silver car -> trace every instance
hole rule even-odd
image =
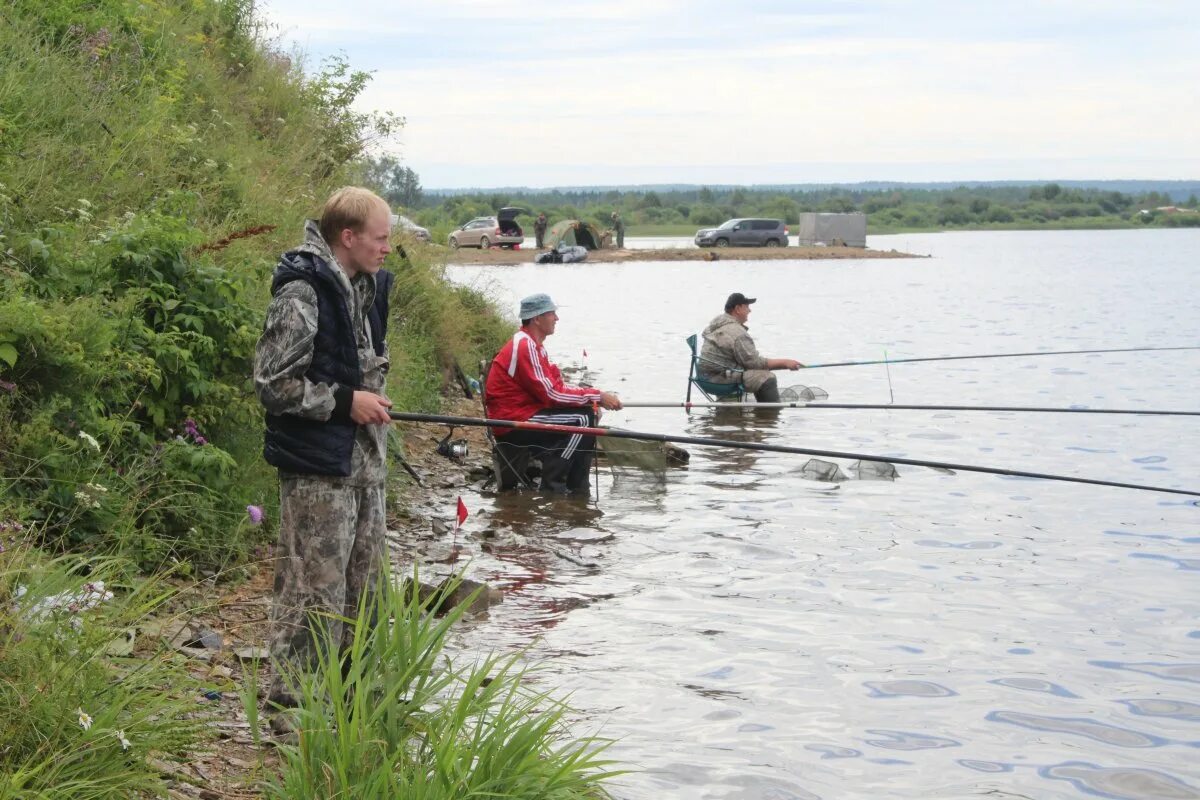
[[[783,220],[756,218],[736,218],[727,221],[717,228],[702,229],[697,231],[694,241],[698,247],[747,247],[751,246],[784,247],[788,246],[788,228]]]
[[[391,214],[391,221],[393,229],[414,239],[423,242],[428,242],[432,239],[429,230],[417,224],[409,218],[403,215]]]
[[[496,216],[475,218],[451,233],[448,240],[450,247],[456,249],[460,247],[479,247],[486,250],[494,245],[509,248],[523,244],[524,234],[521,227],[516,221],[516,215],[527,212],[522,208],[506,207],[499,210]]]

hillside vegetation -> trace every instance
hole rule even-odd
[[[353,112],[350,106],[368,79],[341,59],[328,62],[312,77],[271,45],[250,0],[3,0],[0,27],[0,480],[0,525],[34,532],[40,543],[129,555],[144,565],[178,564],[213,569],[238,563],[268,531],[250,525],[245,506],[273,504],[274,476],[261,460],[261,412],[247,379],[278,253],[299,243],[303,218],[317,214],[326,195],[359,176],[364,148],[396,131],[401,119]],[[445,370],[456,357],[468,364],[493,346],[505,327],[482,297],[449,286],[418,245],[387,265],[398,274],[391,334],[394,365],[389,391],[400,407],[436,408]]]
[[[367,79],[336,60],[311,78],[269,45],[249,0],[0,0],[0,622],[0,798],[111,798],[205,796],[295,798],[489,797],[601,798],[604,742],[566,736],[565,705],[526,686],[520,654],[460,666],[443,652],[447,632],[464,611],[434,617],[442,598],[385,590],[359,608],[352,650],[321,638],[324,668],[304,679],[300,742],[263,743],[257,659],[242,671],[188,658],[166,643],[172,622],[218,612],[222,578],[236,576],[255,546],[271,538],[276,479],[261,458],[262,416],[248,379],[273,265],[332,190],[361,176],[363,148],[393,130],[400,120],[354,113],[350,106]],[[447,371],[492,350],[509,329],[483,296],[448,284],[423,247],[409,243],[406,256],[388,262],[398,276],[392,299],[390,396],[400,408],[436,410]],[[222,696],[240,698],[257,751],[242,775],[218,775],[182,769],[201,754],[230,749],[220,718]]]

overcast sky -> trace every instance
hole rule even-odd
[[[690,0],[337,0],[266,0],[263,9],[285,44],[301,48],[311,71],[327,55],[344,52],[353,67],[375,73],[358,106],[364,110],[390,110],[408,121],[391,148],[416,170],[427,188],[682,183],[781,183],[876,180],[1100,179],[1105,178],[1200,179],[1200,9],[1195,0],[1044,0],[1021,3],[980,0]]]

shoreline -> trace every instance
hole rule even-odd
[[[577,263],[673,262],[683,261],[846,260],[913,258],[928,258],[932,256],[906,253],[894,249],[885,251],[866,248],[836,247],[737,248],[731,247],[722,249],[682,248],[597,249],[589,251],[586,261]],[[512,250],[495,248],[485,250],[473,248],[445,249],[444,257],[447,264],[489,265],[508,265],[534,262],[535,256],[542,252],[533,248]]]

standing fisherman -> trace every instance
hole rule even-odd
[[[536,247],[539,251],[544,248],[544,241],[548,223],[546,215],[542,211],[535,220],[534,227],[536,242]]]
[[[360,596],[386,577],[385,517],[386,437],[391,403],[384,394],[389,359],[386,342],[388,295],[394,276],[380,268],[390,251],[390,213],[385,201],[364,188],[348,187],[336,191],[326,202],[319,219],[306,222],[304,244],[283,255],[275,271],[265,327],[256,349],[254,380],[257,395],[267,411],[264,456],[280,475],[280,523],[272,613],[271,655],[276,668],[268,699],[278,709],[298,705],[285,672],[311,668],[316,658],[315,629],[328,629],[334,642],[348,643],[354,633],[342,619],[356,617]],[[292,734],[290,719],[276,713],[271,725],[278,734]]]
[[[612,225],[616,240],[616,247],[619,249],[624,249],[624,241],[625,227],[622,219],[620,215],[617,211],[613,211],[611,215]]]

